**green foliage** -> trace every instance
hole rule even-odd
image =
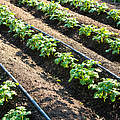
[[[117,26],[119,26],[120,24],[120,10],[115,9],[111,9],[110,11],[109,7],[105,4],[107,3],[100,3],[94,0],[56,0],[58,1],[62,4],[69,4],[75,7],[75,8],[79,8],[81,12],[82,11],[91,13],[96,12],[98,13],[98,15],[103,12],[103,13],[107,13],[108,17],[107,15],[107,18],[111,17],[116,21],[117,19],[118,23],[117,21]]]
[[[76,64],[76,66],[70,70],[70,77],[69,81],[70,83],[73,78],[78,79],[80,80],[80,84],[85,85],[93,84],[94,83],[94,79],[99,78],[98,72],[97,71],[99,70],[95,70],[97,69],[92,66],[99,63],[97,62],[92,60],[88,60],[84,62],[81,63],[83,64]]]
[[[120,95],[120,94],[117,90],[119,85],[114,84],[113,85],[114,81],[106,77],[103,82],[94,85],[94,80],[99,78],[99,76],[98,72],[101,72],[101,70],[96,68],[94,65],[99,63],[92,60],[85,61],[80,64],[77,64],[74,62],[78,60],[76,59],[75,59],[71,53],[56,53],[54,52],[56,52],[57,41],[52,38],[50,38],[47,36],[45,36],[41,33],[32,36],[32,38],[27,41],[27,46],[34,50],[35,49],[40,50],[40,56],[49,56],[55,53],[55,55],[58,58],[56,58],[54,63],[59,64],[65,68],[67,68],[71,67],[70,73],[70,77],[69,82],[71,82],[73,78],[74,79],[78,79],[80,80],[80,84],[84,85],[88,85],[88,88],[92,87],[92,89],[98,90],[96,94],[95,93],[95,97],[100,98],[104,97],[104,102],[108,95],[110,95],[111,102],[114,102],[116,97],[116,96]],[[100,42],[105,42],[109,44],[111,48],[106,52],[112,51],[113,54],[119,54],[120,52],[120,39],[114,37],[118,35],[119,34],[110,32],[104,28],[102,28],[98,29],[96,26],[92,26],[88,25],[88,26],[83,25],[80,30],[79,34],[85,34],[86,36],[90,36],[92,32],[95,33],[96,37],[94,35],[93,40],[96,40]],[[14,14],[12,14],[9,10],[8,12],[6,7],[0,5],[0,22],[10,28],[10,32],[14,32],[15,34],[23,39],[27,36],[31,36],[33,31],[30,30],[30,26],[26,25],[25,24],[25,23],[20,20],[15,19]],[[67,13],[67,12],[64,14],[58,10],[61,9],[56,5],[58,4],[52,5],[54,3],[53,1],[51,5],[43,7],[43,6],[48,4],[41,2],[41,8],[38,9],[42,9],[46,11],[46,9],[49,10],[51,9],[51,11],[46,12],[46,14],[50,14],[51,19],[59,19],[60,21],[64,21],[65,24],[68,24],[67,27],[72,27],[77,25],[76,22],[74,23],[70,21],[75,21],[75,19],[71,18],[70,17]],[[4,101],[8,101],[8,99],[12,99],[12,95],[16,95],[16,91],[11,90],[11,88],[16,87],[16,84],[14,84],[8,81],[7,81],[3,83],[5,84],[0,86],[0,104],[3,105]],[[104,92],[104,86],[109,88],[113,88],[112,90],[108,90],[106,94],[106,88]],[[4,117],[4,119],[2,120],[6,120],[8,119]],[[12,118],[18,120],[16,116],[15,118]],[[109,79],[109,82],[104,82],[108,80]],[[58,16],[57,12],[61,14],[59,14]],[[111,80],[113,84],[111,85],[111,84]],[[113,87],[109,87],[107,86],[111,86],[112,86]],[[65,17],[69,16],[69,18]],[[101,93],[101,89],[103,90]],[[73,1],[76,2],[76,0]],[[102,87],[102,88],[99,87],[103,86]],[[59,17],[62,16],[61,18]],[[23,120],[23,116],[22,119]]]
[[[94,98],[103,98],[104,100],[105,101],[109,96],[110,98],[110,99],[113,103],[115,101],[117,96],[120,96],[120,91],[119,93],[120,87],[120,83],[118,82],[116,82],[118,81],[113,79],[107,78],[105,79],[104,77],[102,82],[98,82],[98,84],[93,84],[92,86],[92,84],[88,87],[91,88],[94,90],[98,90],[97,91],[94,95]]]
[[[116,21],[117,21],[117,26],[119,26],[120,24],[120,10],[115,9],[111,9],[107,14],[108,14],[107,18],[111,17],[112,18]]]
[[[64,26],[68,28],[72,28],[79,25],[77,24],[79,23],[76,19],[71,17],[71,16],[66,9],[62,9],[61,5],[57,2],[55,2],[53,1],[48,4],[46,2],[40,1],[42,2],[38,2],[36,6],[37,10],[40,10],[46,14],[44,15],[49,15],[50,16],[50,20],[55,20],[55,19],[61,22],[64,22],[65,25]],[[28,3],[29,0],[26,1],[21,3],[25,4],[23,3]]]
[[[13,23],[8,27],[10,28],[9,32],[14,32],[15,33],[14,36],[17,37],[18,36],[24,40],[26,37],[27,36],[29,36],[30,37],[34,31],[32,30],[30,30],[30,25],[25,25],[25,23],[24,22],[20,20],[15,19],[11,22]]]
[[[31,39],[28,39],[27,43],[27,47],[28,45],[30,49],[31,48],[33,50],[38,49],[36,50],[40,50],[40,56],[46,57],[44,56],[50,56],[52,54],[53,55],[55,51],[56,53],[56,50],[57,44],[55,44],[59,42],[55,40],[55,39],[47,37],[48,36],[44,36],[42,35],[44,34],[40,33],[38,34],[33,35]]]
[[[120,2],[120,0],[112,0],[114,3],[119,2]]]
[[[107,9],[108,11],[108,5],[107,7],[106,3],[100,3],[102,4],[97,3],[97,11],[99,15],[101,12],[105,13],[106,11]]]
[[[80,0],[80,3],[79,0],[77,0],[78,2],[78,6],[79,6],[81,11],[89,11],[94,7],[96,3],[95,4],[94,0]]]
[[[120,20],[120,10],[114,9],[112,9],[106,14],[110,15],[106,18],[112,17],[115,21]]]
[[[81,26],[79,30],[79,35],[82,35],[83,34],[87,36],[91,36],[91,33],[95,32],[95,30],[96,26],[92,25],[86,25],[82,24],[82,28]]]
[[[15,19],[14,15],[10,10],[5,7],[7,6],[1,5],[0,6],[0,25],[4,24],[4,25],[8,26],[12,23],[13,19]]]
[[[30,30],[30,26],[25,24],[23,21],[19,20],[16,19],[13,13],[8,10],[10,9],[7,9],[4,5],[0,5],[0,25],[4,24],[5,25],[10,28],[9,32],[13,32],[16,34],[13,36],[18,36],[22,38],[24,40],[26,36],[31,36],[33,32],[34,31]]]
[[[111,32],[107,30],[105,30],[107,29],[103,27],[101,28],[97,28],[97,26],[90,25],[86,25],[82,24],[82,26],[79,30],[79,35],[82,35],[83,34],[87,36],[91,36],[92,33],[94,33],[94,35],[92,39],[93,40],[95,40],[99,43],[107,43],[109,45],[109,49],[105,51],[108,52],[112,51],[112,54],[120,54],[120,39],[115,37],[116,35],[117,37],[118,33]]]
[[[57,57],[55,60],[55,64],[59,64],[65,68],[74,67],[75,65],[75,61],[79,61],[76,59],[75,59],[71,52],[69,53],[61,53],[57,52],[58,53],[55,53],[56,58]]]
[[[66,18],[65,21],[65,25],[64,26],[68,28],[71,28],[79,26],[78,24],[80,23],[74,18]]]
[[[16,92],[11,89],[11,88],[15,88],[16,87],[16,83],[15,83],[11,81],[7,80],[6,82],[3,82],[3,85],[0,85],[0,105],[3,105],[5,100],[7,103],[8,99],[12,99],[14,95],[17,95]],[[18,85],[18,84],[17,83],[17,85]]]
[[[120,54],[120,39],[119,38],[115,38],[115,40],[109,40],[108,42],[110,46],[111,47],[107,50],[105,51],[107,52],[112,51],[112,54]]]
[[[99,29],[95,29],[95,31],[97,34],[98,35],[94,36],[92,40],[97,40],[97,42],[103,42],[101,43],[105,42],[108,42],[109,40],[109,38],[112,34],[113,36],[113,33],[108,31],[109,30],[105,30],[107,29],[103,27]]]
[[[21,106],[20,107],[16,107],[16,109],[11,109],[7,114],[6,113],[2,119],[3,120],[28,120],[30,119],[25,116],[32,114],[31,113],[30,111],[27,112],[25,107]]]
[[[34,8],[37,4],[38,6],[38,0],[19,0],[19,4],[23,4],[27,3],[28,5],[29,6],[33,6]]]

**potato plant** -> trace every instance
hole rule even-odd
[[[95,32],[95,28],[98,28],[96,26],[92,25],[86,25],[82,24],[79,30],[79,35],[82,35],[83,34],[87,36],[91,36],[92,33]]]
[[[97,62],[92,60],[89,60],[85,61],[80,64],[76,64],[76,66],[70,70],[70,77],[69,82],[70,82],[74,79],[72,78],[77,79],[80,81],[80,84],[85,85],[93,84],[94,83],[94,79],[100,78],[99,77],[98,71],[97,73],[95,66],[94,68],[93,65],[97,64]]]
[[[38,0],[21,0],[23,1],[19,0],[18,0],[19,4],[23,4],[27,3],[28,5],[29,6],[34,7],[38,4]]]
[[[25,25],[25,23],[24,22],[20,20],[15,19],[12,21],[12,25],[11,23],[9,27],[10,28],[9,32],[14,32],[15,33],[14,36],[17,37],[18,36],[24,40],[27,36],[30,37],[32,35],[33,31],[34,30],[30,30],[30,26],[29,25]]]
[[[40,56],[44,56],[42,57],[48,56],[48,57],[52,54],[53,55],[55,51],[56,53],[56,49],[58,41],[54,40],[56,39],[50,38],[47,36],[45,36],[41,33],[40,33],[38,34],[33,35],[31,39],[28,39],[27,43],[27,47],[28,45],[30,49],[31,47],[32,50],[36,50],[35,49],[40,51]]]
[[[107,18],[111,18],[110,17],[114,19],[116,21],[118,21],[117,24],[118,27],[120,24],[120,10],[115,9],[111,9],[107,14],[108,14]]]
[[[14,95],[17,95],[17,93],[11,89],[16,87],[16,83],[15,83],[11,81],[7,80],[6,82],[3,82],[3,85],[0,85],[0,105],[3,105],[6,100],[7,103],[8,100],[13,98]],[[17,83],[17,85],[18,85],[18,84]]]
[[[14,32],[15,33],[14,36],[18,36],[22,38],[24,40],[26,36],[31,36],[33,32],[33,31],[29,29],[31,27],[29,25],[25,25],[25,23],[23,21],[19,20],[16,19],[13,13],[6,8],[6,6],[2,5],[0,7],[0,17],[1,15],[0,20],[0,25],[2,25],[2,24],[8,27],[9,27],[10,31],[9,29],[9,32]]]
[[[110,97],[110,99],[113,103],[115,101],[117,96],[120,96],[120,83],[118,82],[116,82],[118,81],[113,79],[107,78],[103,78],[103,81],[102,82],[98,82],[98,84],[92,84],[88,87],[91,88],[94,90],[96,90],[95,95],[94,93],[94,98],[103,98],[105,102],[105,100],[109,97]]]
[[[107,50],[105,51],[107,52],[112,51],[112,54],[120,54],[120,38],[115,38],[115,40],[109,40],[108,42],[110,46],[111,47]]]
[[[108,44],[110,47],[111,48],[105,51],[107,52],[112,51],[112,54],[118,54],[120,53],[119,51],[119,45],[118,45],[119,43],[114,40],[111,39],[111,36],[115,34],[117,33],[108,32],[110,31],[106,30],[106,28],[102,27],[104,28],[97,28],[97,26],[91,25],[82,25],[82,27],[80,27],[79,31],[79,35],[85,34],[87,36],[91,36],[92,33],[97,33],[93,36],[92,40],[95,40],[100,43],[100,42],[104,43],[102,42],[108,43]],[[60,21],[65,23],[65,25],[63,26],[70,28],[74,28],[72,27],[78,26],[79,22],[74,18],[72,18],[71,19],[70,14],[69,15],[66,11],[62,11],[61,8],[60,4],[56,2],[54,4],[54,1],[50,2],[50,4],[46,4],[46,3],[42,1],[37,4],[37,9],[42,11],[46,13],[46,15],[50,15],[50,20],[54,20],[56,19]],[[103,5],[103,9],[105,10],[105,5]],[[113,47],[113,43],[115,47],[114,49]],[[117,46],[118,48],[116,48]],[[27,4],[27,1],[26,2]]]
[[[2,5],[0,5],[0,25],[2,25],[2,24],[7,26],[8,27],[12,22],[15,18],[14,13],[12,13],[9,9],[8,10],[6,6]]]
[[[74,57],[71,52],[67,53],[62,53],[56,52],[55,55],[57,58],[55,60],[55,64],[60,64],[62,67],[67,68],[74,67],[76,63],[75,62],[75,61],[79,61],[75,58]]]
[[[31,113],[30,111],[27,112],[25,107],[23,106],[19,106],[21,107],[16,107],[16,109],[11,109],[7,114],[6,113],[2,119],[3,120],[28,120],[30,119],[25,116],[32,114]]]

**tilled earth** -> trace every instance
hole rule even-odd
[[[0,63],[2,63],[13,75],[23,86],[37,102],[42,108],[50,117],[53,120],[85,120],[83,119],[98,120],[102,119],[111,120],[118,120],[120,119],[119,112],[119,101],[112,103],[109,100],[105,102],[102,100],[93,99],[93,93],[90,92],[92,91],[87,90],[87,87],[85,87],[79,86],[79,82],[78,81],[71,83],[68,84],[67,80],[68,80],[66,69],[65,71],[61,69],[57,72],[58,71],[53,68],[56,68],[52,61],[52,57],[51,59],[44,58],[40,58],[38,54],[33,51],[29,50],[23,43],[19,42],[5,31],[4,32],[1,28],[0,37]],[[120,71],[120,67],[119,62],[112,62],[99,55],[91,50],[88,49],[84,47],[79,43],[55,30],[44,23],[39,19],[37,19],[29,13],[24,11],[23,10],[23,9],[17,7],[3,0],[1,0],[0,3],[5,3],[9,8],[15,12],[17,17],[21,18],[27,22],[27,23],[32,24],[44,31],[52,35],[57,38],[62,40],[75,48],[80,51],[84,53],[95,60],[98,60],[102,62],[104,66],[113,72],[120,76],[119,71]],[[60,79],[60,80],[64,82],[58,82],[56,81]],[[63,74],[66,73],[66,75]],[[63,77],[66,76],[66,78]]]

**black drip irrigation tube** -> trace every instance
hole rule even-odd
[[[46,120],[51,120],[48,115],[44,112],[36,102],[29,94],[20,84],[18,86],[24,94],[30,101],[41,114]],[[0,67],[10,76],[15,83],[19,83],[18,82],[7,70],[0,62]]]
[[[93,60],[92,59],[88,57],[84,54],[78,51],[69,45],[60,40],[56,39],[52,36],[46,33],[39,29],[32,26],[31,27],[31,28],[40,32],[49,37],[53,38],[61,43],[67,47],[73,50],[73,51],[81,56],[82,56],[87,59],[89,60]],[[118,81],[120,81],[120,77],[110,71],[101,65],[99,64],[96,65],[101,68],[111,75],[115,77]]]

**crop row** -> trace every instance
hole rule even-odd
[[[100,13],[106,13],[107,15],[107,19],[111,17],[113,20],[117,22],[117,26],[119,26],[120,24],[120,10],[115,9],[111,9],[105,4],[107,3],[99,3],[98,1],[94,0],[55,0],[53,1],[58,1],[62,4],[68,4],[75,7],[76,9],[77,7],[80,11],[89,12],[87,13],[92,13],[97,12],[98,16]]]
[[[78,59],[74,58],[73,54],[68,52],[67,53],[63,53],[57,52],[57,47],[59,43],[58,41],[53,38],[51,38],[42,34],[42,33],[35,34],[35,31],[31,30],[29,25],[27,25],[22,21],[15,18],[13,13],[7,9],[4,5],[0,5],[0,8],[2,15],[0,13],[0,21],[1,25],[4,25],[10,28],[9,32],[12,32],[14,35],[19,37],[26,41],[27,46],[33,50],[37,50],[40,51],[40,56],[46,57],[47,56],[53,55],[56,57],[54,61],[55,63],[61,65],[62,67],[70,69],[70,77],[68,81],[69,82],[70,82],[74,79],[75,80],[79,80],[81,85],[87,85],[88,87],[88,89],[92,89],[96,91],[94,95],[95,98],[103,98],[104,100],[105,101],[109,96],[111,100],[113,103],[120,95],[120,91],[119,93],[120,88],[120,84],[117,80],[109,78],[100,78],[99,73],[99,72],[103,72],[98,68],[97,69],[96,64],[99,64],[99,62],[91,60],[86,60],[81,63],[80,63]]]
[[[5,102],[9,102],[7,101],[14,98],[12,97],[18,94],[12,89],[15,89],[16,85],[19,85],[19,83],[15,83],[9,80],[8,80],[4,82],[2,82],[4,83],[0,85],[0,106],[3,106]],[[16,109],[11,109],[7,114],[6,113],[2,119],[3,120],[13,120],[11,119],[18,120],[23,120],[24,119],[28,120],[30,119],[25,117],[30,114],[31,114],[30,110],[28,113],[26,110],[24,106],[18,106],[20,107],[16,107]]]
[[[98,26],[90,25],[83,25],[85,24],[79,25],[79,23],[76,19],[71,17],[71,15],[64,9],[65,10],[61,10],[61,5],[58,3],[50,2],[49,4],[45,2],[41,1],[43,2],[38,2],[38,0],[20,0],[20,3],[25,4],[27,4],[29,6],[36,7],[37,10],[41,10],[41,11],[46,14],[44,15],[48,15],[50,16],[50,20],[57,20],[66,24],[64,26],[68,28],[79,27],[80,27],[79,30],[79,35],[82,35],[83,34],[87,36],[92,36],[92,40],[97,41],[99,43],[107,43],[109,47],[109,49],[104,52],[108,52],[112,51],[112,54],[120,54],[120,38],[118,38],[116,37],[120,34],[112,32],[111,32],[105,28],[104,27],[100,28],[96,27]]]

